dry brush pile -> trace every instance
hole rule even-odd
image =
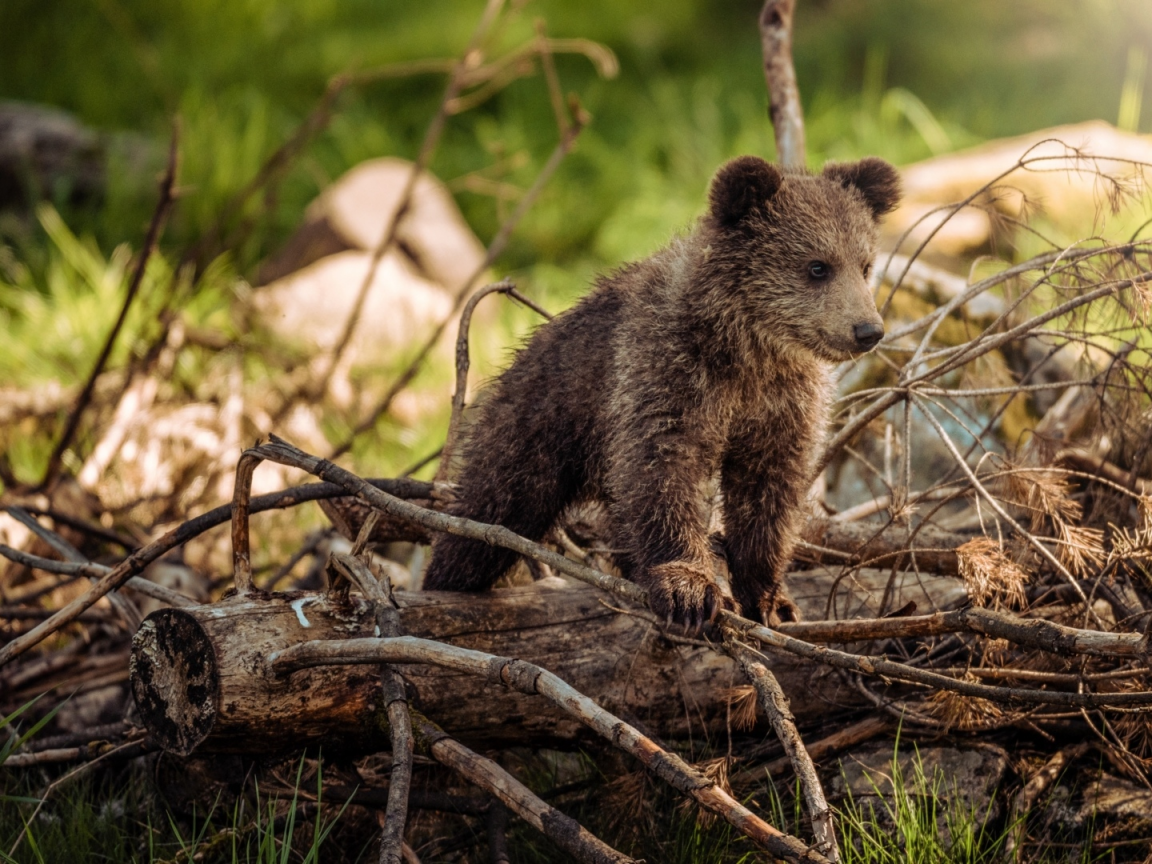
[[[807,619],[771,629],[727,612],[701,634],[668,629],[648,613],[643,589],[618,577],[594,512],[573,513],[543,544],[438,511],[451,489],[451,450],[464,418],[471,318],[481,297],[497,292],[530,304],[511,282],[479,287],[515,227],[588,122],[576,101],[564,97],[550,59],[554,50],[579,50],[608,62],[593,46],[540,38],[514,55],[486,61],[480,47],[504,9],[490,0],[470,49],[447,70],[449,84],[393,217],[372,255],[373,269],[396,243],[409,200],[450,116],[538,64],[553,96],[559,137],[555,151],[412,360],[352,428],[361,435],[390,410],[454,321],[459,321],[452,416],[436,482],[363,479],[332,461],[348,450],[348,438],[320,458],[275,437],[297,404],[322,398],[360,316],[371,268],[336,347],[281,391],[265,416],[270,440],[242,452],[230,501],[155,536],[150,525],[118,525],[77,490],[63,458],[90,414],[111,418],[105,439],[116,444],[118,410],[183,349],[175,289],[164,335],[117,391],[103,372],[119,323],[60,432],[41,485],[6,490],[3,506],[27,531],[23,548],[1,546],[7,643],[0,650],[3,709],[8,713],[42,691],[41,716],[79,687],[113,723],[27,742],[7,756],[6,770],[75,764],[48,789],[99,764],[163,750],[174,757],[277,759],[317,744],[360,764],[358,781],[339,780],[327,794],[381,812],[380,861],[410,860],[410,809],[484,815],[494,856],[503,848],[507,808],[579,861],[632,861],[527,787],[490,750],[527,745],[614,747],[712,818],[724,819],[756,847],[787,861],[839,861],[835,808],[829,807],[816,763],[900,723],[910,736],[1019,735],[1051,746],[1014,799],[1012,816],[1023,815],[1064,767],[1095,748],[1119,775],[1152,791],[1152,689],[1148,685],[1152,591],[1152,399],[1147,322],[1152,306],[1152,239],[1048,241],[1020,178],[1045,173],[1091,180],[1101,212],[1118,211],[1141,197],[1143,165],[1048,141],[970,195],[925,214],[875,262],[874,279],[889,331],[876,353],[840,369],[841,391],[809,518],[788,583]],[[392,590],[408,578],[389,544],[424,542],[436,531],[459,534],[516,550],[536,582],[479,598]],[[350,543],[339,548],[327,535],[279,540],[299,549],[267,577],[252,572],[250,515],[319,500]],[[791,5],[768,2],[761,22],[782,162],[802,160],[803,134],[787,45]],[[970,280],[930,263],[933,238],[957,217],[984,213],[999,242],[1032,250],[1024,260],[981,264]],[[764,768],[796,771],[808,819],[805,839],[782,832],[739,795],[740,782],[763,776]],[[231,524],[232,568],[207,578],[170,561],[189,581],[158,584],[169,553],[225,523]],[[242,193],[257,196],[322,127],[351,78],[339,78],[310,117]],[[121,323],[131,306],[173,200],[178,161],[175,143],[156,215],[130,280]],[[301,470],[320,481],[253,496],[252,479],[264,462]],[[244,230],[234,224],[206,237],[184,257],[190,269],[202,266]],[[303,559],[313,559],[327,586],[276,591]],[[693,765],[692,730],[728,743],[719,758]],[[214,485],[188,475],[159,508],[168,511]],[[447,796],[438,765],[484,796]],[[780,743],[765,747],[744,733],[765,719]],[[1028,844],[1028,823],[1020,820],[1007,841],[1016,854]],[[805,744],[797,726],[820,735]]]

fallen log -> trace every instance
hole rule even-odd
[[[267,594],[255,592],[211,605],[160,610],[147,617],[133,641],[130,682],[142,720],[160,745],[176,753],[207,752],[283,753],[313,743],[357,753],[388,749],[389,731],[377,673],[368,667],[320,667],[279,679],[268,671],[266,661],[272,653],[305,641],[377,636],[370,604],[355,594],[346,599],[305,592]],[[728,710],[726,691],[739,676],[732,660],[704,643],[663,638],[646,612],[598,590],[552,577],[528,586],[472,595],[443,592],[397,592],[402,632],[500,656],[516,657],[548,669],[607,709],[655,737],[673,739],[724,732]],[[413,706],[470,746],[555,744],[584,740],[589,734],[581,723],[536,697],[508,691],[498,684],[433,666],[398,665]],[[868,569],[837,585],[835,570],[816,569],[791,574],[789,588],[805,616],[822,617],[829,592],[835,587],[855,615],[875,615],[891,574]],[[791,699],[791,710],[799,722],[825,718],[833,706],[861,705],[859,694],[807,661],[783,655],[772,659],[772,670]],[[915,602],[924,609],[953,606],[965,596],[957,579],[899,574],[891,593],[898,605]]]

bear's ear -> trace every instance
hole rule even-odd
[[[709,196],[711,211],[714,217],[721,225],[734,226],[754,210],[760,208],[773,198],[783,182],[783,176],[779,169],[759,157],[743,156],[730,161],[720,168],[712,182]]]
[[[877,157],[869,157],[853,163],[831,163],[825,166],[823,173],[824,177],[839,183],[845,188],[853,186],[861,192],[875,219],[895,209],[901,197],[900,178],[895,168],[887,162]]]

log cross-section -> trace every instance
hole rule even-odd
[[[215,725],[220,682],[219,669],[210,640],[193,615],[171,607],[155,613],[143,622],[134,639],[130,663],[130,676],[138,709],[155,737],[166,749],[187,755],[205,738]],[[183,698],[167,699],[167,694],[178,693]]]

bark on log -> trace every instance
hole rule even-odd
[[[345,602],[317,594],[296,592],[233,597],[212,605],[161,610],[147,617],[133,642],[131,684],[144,723],[162,747],[185,755],[197,749],[207,752],[279,753],[313,743],[354,753],[388,749],[389,733],[377,676],[370,667],[321,667],[277,679],[265,667],[268,654],[303,641],[377,636],[368,602],[354,594]],[[614,611],[623,602],[586,585],[574,586],[555,577],[528,586],[475,595],[440,592],[396,593],[404,633],[535,663],[548,669],[609,710],[658,738],[679,738],[724,730],[727,712],[724,692],[737,676],[732,660],[711,649],[666,641],[650,623],[646,610],[635,616]],[[516,693],[478,678],[430,666],[397,666],[406,681],[413,706],[470,746],[575,742],[589,737],[584,725],[537,698]],[[835,706],[861,704],[859,695],[813,663],[781,656],[772,663],[799,722],[823,717]],[[926,609],[953,605],[965,596],[956,579],[900,575],[892,594],[899,606],[911,600]],[[890,573],[866,570],[836,587],[841,596],[838,607],[863,616],[875,615]],[[822,618],[836,570],[817,569],[793,574],[788,585],[804,615]]]

